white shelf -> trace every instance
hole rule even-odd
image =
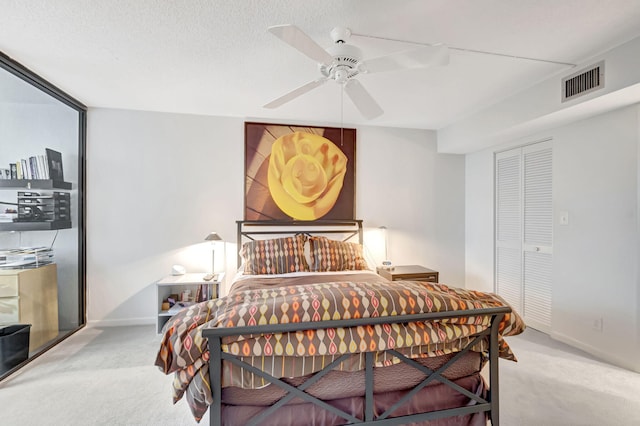
[[[224,273],[218,273],[211,281],[206,281],[202,278],[208,274],[205,272],[198,273],[189,273],[181,275],[170,275],[161,279],[156,282],[156,310],[157,314],[156,321],[156,333],[161,333],[162,329],[169,319],[175,314],[161,308],[162,304],[170,295],[175,294],[179,295],[185,290],[190,290],[193,297],[198,287],[202,285],[208,285],[211,297],[207,300],[217,299],[219,292],[219,287],[224,277]]]

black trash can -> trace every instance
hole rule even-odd
[[[17,324],[8,326],[0,326],[0,376],[27,360],[29,353],[29,345],[31,324]]]

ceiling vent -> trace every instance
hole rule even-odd
[[[587,68],[577,72],[567,77],[563,78],[562,83],[562,102],[568,101],[583,95],[600,89],[604,87],[604,61],[601,61]]]

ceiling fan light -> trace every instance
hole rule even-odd
[[[337,69],[334,74],[334,78],[336,82],[340,83],[344,83],[348,78],[349,77],[349,73],[347,70],[343,69]]]

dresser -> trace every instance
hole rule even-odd
[[[29,351],[31,352],[49,342],[58,335],[58,302],[57,279],[57,268],[54,263],[37,268],[18,270],[0,270],[0,325],[23,324],[31,324]]]

